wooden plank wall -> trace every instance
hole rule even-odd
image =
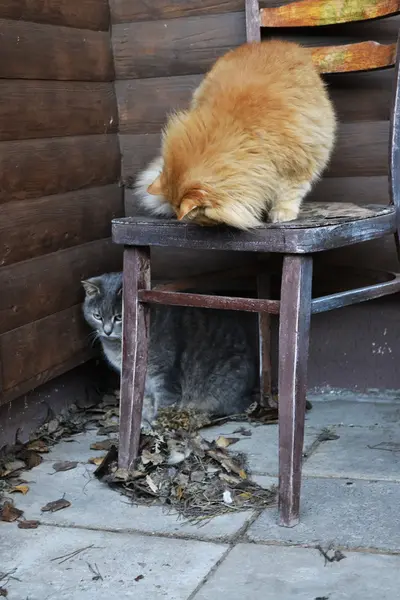
[[[0,337],[0,404],[22,394],[84,361],[92,354],[81,315],[81,279],[108,270],[120,268],[120,249],[112,246],[110,239],[110,219],[123,214],[123,198],[118,182],[120,171],[120,155],[117,135],[118,117],[113,81],[114,73],[109,30],[110,22],[108,0],[3,0],[0,5]]]
[[[110,0],[112,23],[112,35],[116,75],[116,86],[120,123],[123,180],[128,183],[134,179],[139,169],[156,154],[159,146],[159,133],[168,112],[173,108],[186,106],[191,93],[215,59],[229,49],[245,42],[244,13],[244,0],[229,0],[222,2],[211,0],[157,0],[152,3],[142,0]],[[311,199],[328,199],[379,203],[388,201],[387,171],[388,123],[391,101],[393,70],[373,74],[339,75],[329,78],[328,82],[341,122],[336,150],[326,177],[314,191]],[[298,40],[308,45],[317,45],[323,42],[338,43],[371,39],[387,43],[396,41],[400,18],[392,18],[365,24],[355,24],[331,28],[273,32],[275,36]],[[391,239],[333,254],[332,260],[353,264],[357,260],[368,261],[369,267],[397,268]],[[128,188],[125,201],[127,213],[134,214],[137,209],[132,192]],[[277,6],[291,1],[265,0],[263,6]]]

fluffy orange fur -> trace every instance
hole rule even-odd
[[[228,53],[217,61],[194,94],[189,110],[178,112],[170,117],[163,133],[162,149],[163,171],[148,188],[147,192],[165,198],[173,209],[178,219],[190,220],[203,225],[227,224],[242,229],[248,229],[260,225],[268,212],[271,221],[280,222],[297,218],[302,200],[327,164],[333,147],[336,127],[334,110],[322,80],[312,61],[310,51],[296,44],[282,41],[269,41],[256,44],[246,44]]]

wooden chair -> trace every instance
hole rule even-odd
[[[124,295],[123,360],[121,390],[121,414],[119,462],[121,468],[132,468],[138,449],[143,395],[145,382],[149,328],[149,304],[160,304],[250,311],[259,313],[261,389],[267,394],[270,386],[269,363],[269,314],[280,314],[279,337],[279,497],[280,525],[295,526],[299,520],[302,452],[303,448],[310,321],[311,315],[394,293],[400,290],[400,276],[392,273],[387,281],[312,299],[313,254],[370,240],[393,233],[399,250],[400,202],[400,89],[399,60],[395,44],[381,45],[374,42],[365,42],[352,45],[312,49],[314,58],[323,73],[366,71],[396,66],[396,83],[390,134],[390,153],[389,176],[390,202],[389,206],[375,205],[361,207],[350,203],[358,198],[350,198],[349,203],[317,204],[306,202],[298,221],[279,224],[268,224],[247,233],[227,228],[207,228],[177,221],[138,217],[113,220],[113,240],[124,245]],[[193,287],[193,280],[151,289],[150,250],[152,246],[202,250],[224,250],[254,252],[258,256],[262,253],[277,253],[283,256],[283,263],[280,301],[268,299],[269,289],[267,267],[258,278],[258,299],[183,293],[183,289]],[[305,0],[280,7],[260,10],[258,0],[246,0],[247,40],[260,42],[260,28],[314,26],[387,17],[400,12],[400,0],[362,0],[351,3],[352,10],[339,11],[344,4],[342,0]]]

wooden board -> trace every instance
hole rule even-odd
[[[122,168],[121,177],[123,182],[130,184],[133,182],[139,170],[146,166],[149,161],[156,157],[159,152],[161,139],[160,134],[125,134],[119,136],[121,151]]]
[[[86,187],[106,185],[117,181],[120,173],[120,156],[117,135],[113,134],[60,138],[47,138],[43,140],[30,140],[7,142],[0,142],[0,203],[15,200],[23,200],[80,189]]]
[[[167,114],[172,110],[184,108],[188,105],[193,91],[199,84],[203,75],[187,75],[174,77],[128,80],[116,81],[116,88],[120,120],[120,132],[125,133],[158,133],[165,122]],[[329,91],[336,108],[339,120],[343,122],[389,120],[392,100],[393,70],[384,72],[356,74],[351,77],[344,75],[327,77]]]
[[[385,121],[373,122],[344,123],[339,125],[339,133],[335,150],[332,157],[331,164],[326,173],[326,177],[337,177],[374,176],[387,175],[388,169],[388,153],[389,123]],[[122,159],[122,179],[129,184],[134,180],[139,170],[145,166],[159,152],[160,142],[160,135],[154,134],[120,135]]]
[[[111,243],[111,239],[103,239],[92,242],[29,260],[7,267],[0,268],[0,287],[2,291],[0,298],[0,334],[33,322],[82,302],[83,298],[83,291],[80,283],[82,279],[108,272],[122,270],[122,248]]]
[[[0,78],[90,81],[112,81],[114,72],[110,45],[109,32],[98,32],[82,29],[77,29],[19,21],[6,20],[0,19]]]
[[[267,7],[261,9],[260,14],[262,27],[295,27],[318,26],[376,19],[395,14],[400,12],[400,0],[350,0],[306,0],[298,0],[280,7]]]
[[[123,216],[123,190],[116,184],[93,188],[44,197],[39,199],[10,202],[0,205],[0,247],[1,265],[4,266],[41,255],[47,254],[94,240],[109,237],[111,233],[111,219],[117,216]]]
[[[312,49],[313,62],[318,68],[321,73],[348,73],[388,68],[394,66],[396,61],[397,48],[397,44],[383,44],[373,41],[367,41],[363,42],[336,46],[331,46],[317,47]]]
[[[58,366],[82,353],[88,357],[88,337],[89,330],[85,324],[81,312],[81,304],[0,335],[0,359],[3,377],[2,384],[5,391],[9,390],[27,381],[31,382],[30,389],[41,383],[50,377],[45,375],[47,371],[52,371]]]
[[[374,176],[387,175],[388,171],[388,156],[389,122],[381,121],[383,122],[372,122],[346,123],[340,125],[338,137],[335,150],[332,157],[331,163],[325,175],[328,177],[359,176]]]
[[[109,10],[107,0],[1,0],[0,9],[0,18],[22,21],[27,21],[95,30],[108,30],[109,26]]]
[[[116,79],[128,79],[205,73],[216,59],[230,49],[245,42],[245,31],[244,12],[211,15],[168,20],[168,22],[158,21],[125,24],[113,26],[113,44]]]
[[[244,0],[159,0],[151,2],[147,0],[110,0],[111,18],[114,23],[120,23],[134,21],[140,21],[164,19],[202,15],[207,15],[239,11],[244,9]]]
[[[92,82],[69,82],[18,80],[5,80],[0,80],[0,140],[9,140],[63,136],[107,133],[116,132],[118,128],[118,117],[116,101],[113,84],[109,82],[100,83]]]
[[[116,90],[120,120],[120,131],[124,133],[158,133],[165,122],[166,116],[169,111],[187,107],[193,92],[197,87],[202,79],[202,75],[186,75],[188,76],[142,79],[116,82]]]
[[[324,178],[317,183],[311,192],[307,197],[307,200],[321,202],[353,202],[357,204],[389,204],[388,180],[387,176],[362,176],[360,177],[344,177]]]
[[[393,70],[388,70],[372,73],[357,73],[350,76],[346,74],[326,77],[329,93],[334,103],[339,121],[344,122],[371,121],[380,121],[389,120],[391,111],[392,101],[392,91],[394,78],[394,74]]]
[[[30,398],[29,393],[36,388],[82,365],[88,361],[98,356],[98,349],[86,347],[84,349],[74,354],[67,360],[50,368],[43,372],[3,392],[0,384],[0,406],[22,397],[25,404]]]

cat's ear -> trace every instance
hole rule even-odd
[[[160,174],[153,182],[153,183],[148,186],[147,191],[149,194],[158,196],[163,194],[162,190]]]
[[[178,220],[181,220],[188,216],[191,212],[199,208],[209,206],[211,205],[207,199],[207,193],[204,189],[196,188],[197,189],[192,189],[188,192],[185,195],[181,202],[177,215]]]
[[[99,293],[100,289],[96,284],[91,281],[86,280],[82,280],[81,282],[84,288],[87,295],[88,296],[93,296]]]

